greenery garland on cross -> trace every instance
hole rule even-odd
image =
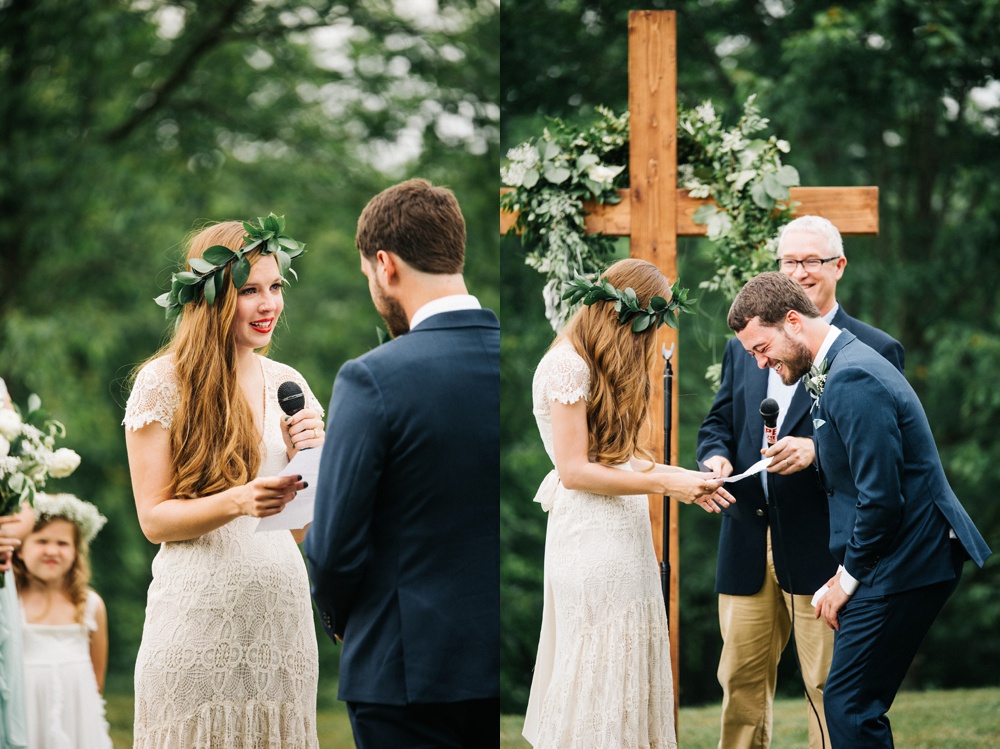
[[[526,252],[525,262],[547,276],[544,291],[546,317],[558,331],[575,310],[577,300],[564,296],[563,291],[579,274],[592,279],[612,259],[613,239],[585,231],[583,202],[618,203],[618,189],[628,188],[628,112],[616,116],[609,108],[596,107],[601,119],[582,130],[554,118],[539,138],[531,139],[510,150],[501,173],[502,182],[512,189],[501,197],[501,208],[518,215],[511,230],[518,232]],[[712,199],[694,213],[694,222],[707,225],[707,237],[716,245],[714,276],[699,287],[722,292],[732,299],[746,281],[761,271],[772,269],[778,229],[790,220],[797,204],[790,200],[789,188],[800,184],[797,169],[782,163],[781,155],[790,152],[789,143],[772,135],[766,140],[759,135],[770,123],[761,115],[753,94],[744,103],[742,116],[733,127],[726,129],[711,103],[706,101],[692,110],[678,107],[678,184],[694,197]]]

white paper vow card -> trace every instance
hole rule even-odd
[[[300,474],[308,485],[304,490],[298,492],[296,497],[286,505],[280,513],[260,519],[255,532],[261,532],[279,530],[294,530],[302,528],[312,521],[315,498],[315,487],[317,482],[322,448],[301,449],[279,475],[284,476]]]

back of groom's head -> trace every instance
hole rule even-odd
[[[356,245],[364,257],[371,260],[380,249],[394,253],[412,267],[422,272],[434,274],[459,274],[463,270],[466,235],[465,222],[455,195],[446,188],[435,186],[425,179],[410,179],[383,191],[370,200],[359,218],[356,237]]]

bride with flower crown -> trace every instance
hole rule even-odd
[[[653,264],[630,258],[612,265],[603,276],[615,289],[613,294],[594,284],[584,306],[565,326],[540,362],[533,380],[533,409],[544,446],[555,467],[540,487],[536,499],[548,513],[544,569],[544,604],[540,639],[523,734],[536,749],[663,749],[676,746],[668,631],[648,513],[647,494],[662,494],[715,511],[735,500],[715,481],[698,472],[655,463],[641,446],[647,427],[651,371],[655,359],[656,329],[675,310],[669,282]],[[628,287],[635,291],[636,301],[620,316],[614,307]]]
[[[139,522],[148,540],[161,545],[153,562],[144,629],[136,664],[134,747],[141,749],[316,747],[317,644],[305,565],[297,545],[306,531],[255,532],[258,518],[278,514],[304,485],[300,477],[277,475],[299,449],[323,445],[322,409],[299,372],[257,353],[266,350],[283,307],[282,289],[290,258],[299,244],[281,234],[284,221],[271,216],[256,226],[233,221],[209,226],[190,241],[187,271],[174,275],[172,292],[158,300],[178,322],[171,342],[138,371],[125,413],[126,443]],[[277,401],[278,385],[291,379],[305,392],[306,407],[289,418],[280,413]]]

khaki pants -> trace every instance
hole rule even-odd
[[[820,725],[826,738],[825,745],[830,746],[825,720],[822,696],[833,653],[833,631],[820,619],[815,619],[814,608],[810,605],[811,595],[790,595],[780,588],[774,571],[770,535],[768,530],[766,578],[760,591],[752,596],[719,595],[720,628],[724,643],[717,676],[724,691],[719,749],[768,749],[771,741],[773,700],[780,657],[788,641],[791,630],[791,609],[794,599],[796,645],[807,692],[816,712],[807,704],[810,749],[821,749]]]

